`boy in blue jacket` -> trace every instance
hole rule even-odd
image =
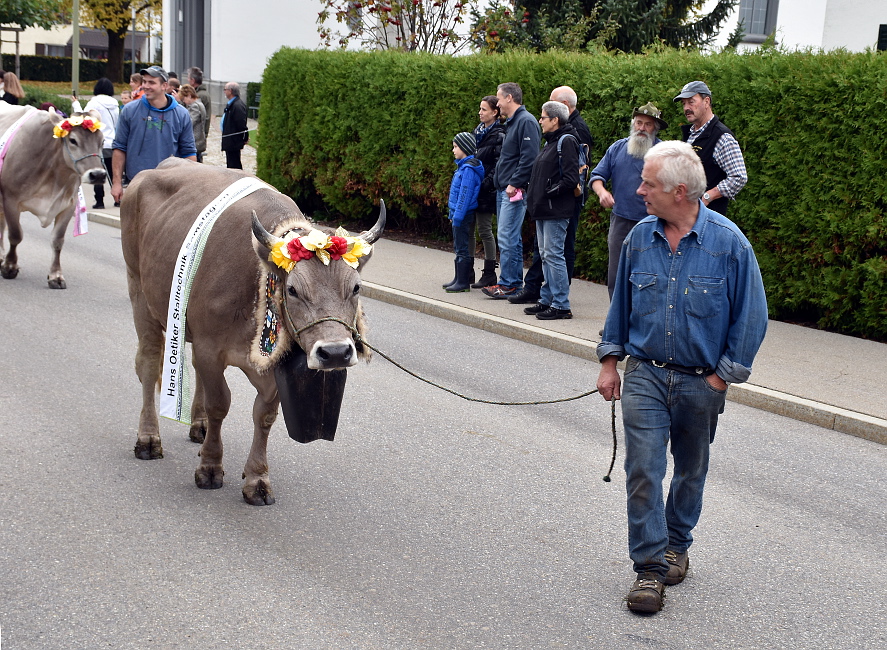
[[[448,205],[449,218],[452,224],[455,254],[455,276],[453,281],[443,285],[447,292],[469,292],[471,284],[475,281],[474,268],[474,217],[478,204],[479,191],[484,175],[484,165],[475,157],[476,149],[476,141],[473,134],[466,132],[460,132],[453,138],[453,152],[456,168],[451,184]]]

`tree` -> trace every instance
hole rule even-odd
[[[495,0],[484,13],[473,13],[474,20],[472,41],[482,50],[497,50],[519,47],[540,51],[557,47],[561,49],[577,49],[601,47],[624,52],[637,53],[656,43],[683,49],[697,49],[711,44],[739,0],[720,0],[709,14],[701,13],[704,0],[527,0],[519,3]]]
[[[0,0],[0,25],[14,25],[22,28],[37,27],[48,29],[54,25],[62,23],[69,19],[70,0]]]
[[[410,52],[423,51],[440,54],[456,53],[470,42],[457,31],[470,11],[476,7],[477,0],[322,0],[323,8],[318,15],[318,32],[324,45],[329,48],[334,42],[344,49],[354,40],[371,49],[398,49]],[[327,24],[334,17],[336,24],[345,26],[346,31],[340,32],[329,28]]]
[[[148,28],[149,14],[162,11],[162,0],[83,0],[84,24],[89,24],[106,30],[108,37],[108,59],[106,67],[106,76],[115,83],[125,82],[123,65],[125,35],[131,28],[133,8],[136,11],[137,27]]]

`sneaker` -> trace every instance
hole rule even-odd
[[[573,315],[570,309],[560,309],[550,306],[546,309],[536,314],[536,318],[542,320],[571,319]]]
[[[91,207],[94,209],[105,209],[105,206],[103,202],[97,202]]]
[[[517,288],[502,286],[504,285],[495,285],[483,288],[482,292],[486,295],[494,299],[505,299],[517,292]]]
[[[513,304],[530,304],[538,301],[540,297],[540,293],[538,289],[531,289],[524,287],[523,289],[508,297],[508,301]]]
[[[670,549],[665,551],[665,558],[669,565],[669,570],[666,576],[662,580],[665,585],[675,585],[680,583],[685,579],[689,565],[688,552],[679,553]]]
[[[656,613],[662,609],[665,597],[665,585],[656,574],[639,574],[637,579],[624,599],[630,611],[644,613]]]
[[[547,310],[551,307],[549,305],[545,305],[541,303],[538,303],[530,307],[524,308],[524,313],[528,315],[534,315]]]

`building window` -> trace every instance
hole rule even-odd
[[[763,42],[775,29],[778,10],[778,0],[740,0],[739,13],[739,19],[742,23],[745,34],[744,42]]]

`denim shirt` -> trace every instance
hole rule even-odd
[[[727,382],[740,383],[748,380],[754,358],[764,338],[768,315],[765,291],[757,262],[749,241],[730,220],[705,207],[700,200],[699,216],[691,231],[681,239],[675,252],[671,251],[660,218],[650,216],[639,222],[623,243],[616,284],[601,343],[597,349],[598,359],[615,354],[620,360],[627,354],[637,358],[692,367],[707,367]]]

